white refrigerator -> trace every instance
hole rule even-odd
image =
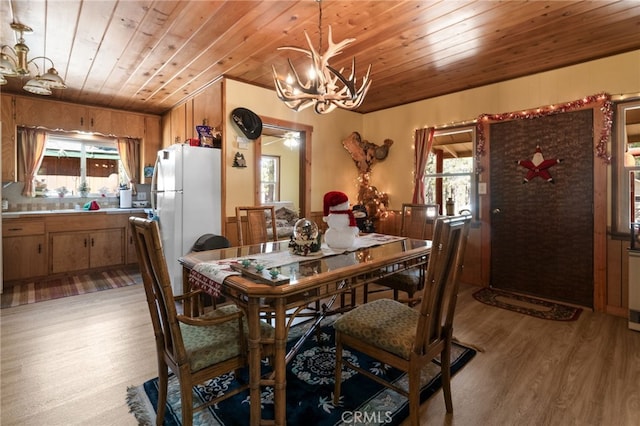
[[[222,235],[221,204],[221,153],[219,149],[176,144],[158,152],[152,180],[151,197],[154,202],[154,213],[158,219],[164,253],[172,283],[173,293],[178,295],[183,293],[182,278],[182,268],[177,259],[190,252],[193,245],[200,236],[208,233]]]

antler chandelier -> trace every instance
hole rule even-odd
[[[51,89],[66,89],[65,81],[60,77],[54,66],[53,62],[50,58],[43,56],[28,59],[29,48],[25,43],[23,36],[24,33],[29,33],[33,31],[30,27],[19,23],[14,22],[9,25],[19,35],[18,42],[12,47],[8,45],[2,45],[0,48],[0,85],[4,85],[8,83],[5,77],[25,77],[31,74],[28,66],[33,65],[37,68],[37,73],[36,77],[29,80],[22,88],[31,93],[42,95],[52,95]],[[40,69],[35,61],[38,59],[43,59],[43,65],[45,60],[50,62],[51,66],[44,75],[40,75]],[[5,53],[5,49],[13,52],[14,58]]]
[[[292,50],[304,53],[311,59],[311,66],[304,81],[296,71],[290,59],[288,59],[290,71],[286,78],[280,77],[272,64],[274,80],[277,96],[290,108],[296,111],[302,110],[313,105],[316,113],[321,114],[328,113],[337,107],[349,110],[359,107],[362,103],[371,83],[370,79],[371,65],[369,65],[366,75],[362,78],[360,87],[357,89],[357,80],[355,76],[355,57],[352,61],[351,74],[347,79],[343,74],[344,68],[337,70],[329,65],[329,59],[341,53],[341,49],[353,42],[354,38],[347,39],[337,44],[333,42],[331,25],[328,31],[328,50],[323,54],[319,54],[322,50],[322,0],[316,0],[319,5],[319,51],[315,50],[306,31],[304,33],[310,49],[289,46],[279,47],[278,50]]]

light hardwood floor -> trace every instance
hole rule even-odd
[[[462,286],[453,333],[458,340],[483,349],[452,381],[454,414],[446,415],[441,391],[421,406],[421,424],[448,425],[640,425],[640,333],[628,330],[626,319],[584,311],[578,321],[565,323],[538,319],[481,304],[471,297],[475,287]],[[141,383],[157,375],[152,332],[142,286],[133,286],[1,310],[1,425],[133,425],[137,424],[124,403],[127,386]]]

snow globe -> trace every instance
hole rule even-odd
[[[318,226],[314,221],[304,218],[300,219],[294,224],[293,231],[289,244],[289,249],[292,254],[305,256],[320,251],[320,235]]]

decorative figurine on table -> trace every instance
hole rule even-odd
[[[321,245],[321,236],[317,224],[314,222],[305,218],[301,218],[295,223],[292,235],[288,246],[289,250],[292,254],[306,256],[320,251]]]
[[[328,228],[325,234],[325,241],[328,247],[336,249],[346,249],[354,246],[355,240],[359,232],[354,215],[349,206],[349,201],[347,195],[338,191],[332,191],[325,194],[323,201],[324,213],[323,221],[328,224]]]

